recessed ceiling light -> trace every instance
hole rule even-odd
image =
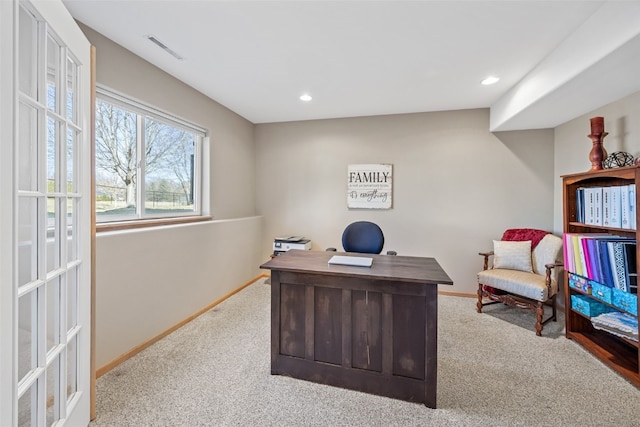
[[[490,76],[481,81],[481,84],[486,85],[491,85],[499,81],[499,78],[494,76]]]
[[[307,102],[312,100],[312,97],[308,94],[304,94],[299,97],[300,100]]]

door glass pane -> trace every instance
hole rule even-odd
[[[37,110],[26,104],[20,102],[19,109],[19,126],[18,163],[18,190],[33,191],[37,190],[37,139]]]
[[[67,205],[66,237],[67,241],[67,264],[78,259],[78,245],[77,232],[78,228],[77,226],[78,222],[77,211],[78,213],[77,205],[80,201],[76,198],[68,198]]]
[[[49,197],[47,199],[47,236],[46,243],[47,274],[61,267],[60,250],[61,247],[60,242],[60,213],[59,198]]]
[[[17,235],[18,243],[18,251],[17,255],[18,261],[18,287],[32,282],[37,279],[37,237],[38,233],[37,220],[37,198],[31,197],[20,197],[18,200],[18,214],[17,218],[18,224],[18,231]]]
[[[77,84],[78,66],[71,58],[67,58],[67,88],[66,111],[66,118],[73,123],[78,124],[77,115],[77,99],[76,95],[77,91]]]
[[[194,134],[147,117],[145,121],[145,214],[157,214],[183,212],[193,212],[193,190]]]
[[[47,122],[47,192],[57,192],[61,191],[56,172],[57,170],[57,164],[59,160],[58,153],[58,144],[60,133],[60,123],[52,117],[48,117]]]
[[[25,427],[36,426],[37,418],[37,381],[22,395],[18,401],[18,427]]]
[[[66,178],[66,191],[69,192],[74,193],[78,191],[77,174],[77,169],[75,159],[76,158],[75,154],[78,146],[79,134],[76,130],[68,127],[66,142],[66,154],[67,158],[66,161],[67,165]]]
[[[79,344],[79,338],[73,333],[87,322],[89,316],[78,317],[78,296],[80,287],[77,263],[89,252],[84,244],[89,235],[88,218],[81,224],[78,217],[79,200],[88,194],[80,194],[79,168],[92,166],[83,145],[89,134],[81,126],[88,115],[89,88],[88,67],[80,64],[90,64],[89,43],[77,28],[69,28],[68,15],[51,12],[44,2],[16,0],[16,33],[2,44],[9,43],[16,56],[16,93],[13,101],[16,107],[16,139],[6,142],[14,145],[15,161],[15,193],[6,195],[14,199],[16,204],[11,221],[16,226],[11,236],[0,236],[12,240],[17,248],[14,277],[19,286],[12,306],[16,308],[11,326],[14,339],[9,348],[0,348],[13,356],[16,365],[13,377],[22,382],[12,384],[13,390],[25,390],[22,396],[13,395],[13,425],[37,427],[61,425],[60,419],[69,417],[69,424],[77,425],[89,403],[88,391],[79,386],[77,369],[89,356],[89,351]],[[78,399],[78,411],[67,412],[67,399],[74,394]],[[67,342],[67,321],[76,325]],[[54,22],[45,22],[39,10],[45,11]],[[64,28],[64,38],[59,38],[55,28]],[[69,41],[79,49],[72,51],[64,45]],[[76,260],[73,265],[67,263],[67,253]]]
[[[38,51],[37,46],[37,23],[33,15],[21,7],[19,13],[19,47],[18,51],[19,59],[19,90],[33,99],[37,99],[37,78],[36,74],[37,58]]]
[[[58,92],[59,94],[58,86],[60,69],[60,47],[49,33],[47,39],[47,100],[46,104],[49,110],[59,112],[58,105]]]
[[[61,277],[56,277],[46,284],[47,315],[46,326],[46,349],[47,353],[56,345],[60,342],[59,320],[60,310],[60,289]]]
[[[46,381],[46,426],[50,426],[60,418],[60,398],[59,394],[60,382],[60,356],[57,356],[47,368]]]
[[[26,374],[36,367],[37,359],[36,355],[37,345],[37,338],[36,334],[37,322],[37,289],[20,297],[18,303],[18,381],[22,380]]]
[[[77,380],[77,370],[78,366],[77,343],[78,336],[76,335],[67,343],[67,365],[66,369],[67,373],[67,382],[66,386],[67,394],[67,403],[73,395],[78,389]]]
[[[75,267],[68,270],[67,277],[67,333],[77,325],[78,301],[78,267]]]

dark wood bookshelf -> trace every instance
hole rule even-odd
[[[640,358],[638,342],[611,334],[605,331],[595,329],[592,324],[590,318],[571,308],[571,295],[581,294],[594,298],[586,293],[569,286],[569,275],[564,273],[565,316],[566,322],[566,337],[573,340],[582,346],[601,361],[637,387],[640,387]],[[562,176],[563,182],[563,225],[565,233],[603,233],[634,238],[638,241],[640,236],[636,230],[587,224],[578,221],[576,192],[578,188],[619,186],[631,184],[636,184],[636,208],[638,197],[637,192],[640,188],[640,168],[635,166],[624,167],[579,173]],[[636,253],[636,266],[640,265],[640,251]],[[625,311],[610,304],[606,304],[623,313]],[[638,208],[634,213],[638,225]],[[599,302],[607,303],[594,297]]]

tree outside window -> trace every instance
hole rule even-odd
[[[121,103],[100,97],[96,101],[95,153],[96,175],[96,213],[98,222],[116,221],[154,217],[169,217],[199,214],[197,191],[200,185],[198,162],[202,135],[136,108],[128,108]]]

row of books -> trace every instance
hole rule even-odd
[[[636,229],[636,205],[635,184],[604,187],[581,187],[576,190],[576,195],[577,221],[589,225],[608,226],[606,227],[629,229]]]
[[[605,234],[591,233],[564,233],[563,240],[565,270],[597,282],[609,287],[618,289],[625,292],[630,292],[637,289],[636,239]]]

